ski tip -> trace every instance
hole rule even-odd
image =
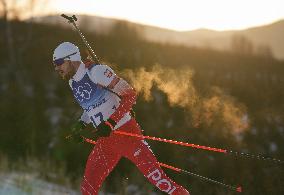
[[[236,191],[241,193],[242,191],[242,187],[240,186],[236,188]]]

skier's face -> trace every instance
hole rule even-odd
[[[61,77],[61,78],[65,80],[69,80],[75,73],[74,68],[72,65],[71,61],[67,60],[65,61],[64,62],[64,63],[58,66],[55,66],[55,69]]]

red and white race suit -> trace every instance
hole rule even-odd
[[[95,128],[102,122],[110,118],[118,124],[112,130],[132,133],[141,135],[141,128],[129,112],[136,100],[136,92],[126,81],[118,77],[111,68],[105,65],[92,65],[89,67],[82,63],[73,77],[69,82],[75,98],[84,110],[80,119],[87,123],[92,123]],[[158,164],[157,160],[146,141],[140,138],[128,137],[130,136],[116,134],[112,132],[109,137],[98,138],[97,143],[88,158],[84,175],[81,186],[82,195],[97,195],[103,182],[121,158],[124,157],[132,161],[148,180],[159,189],[167,194],[176,195],[189,195],[188,191],[168,178]]]

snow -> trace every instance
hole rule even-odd
[[[24,173],[14,172],[12,173],[0,173],[0,195],[29,195],[33,194],[40,195],[78,195],[81,193],[78,191],[76,191],[60,185],[49,182],[43,180],[38,178],[36,175],[32,174]]]
[[[79,186],[78,187],[78,191],[68,188],[68,187],[49,182],[43,180],[39,178],[36,174],[28,173],[14,172],[6,173],[0,173],[0,195],[80,195]],[[131,184],[126,187],[125,194],[138,195],[144,195],[143,191],[136,185]],[[117,193],[113,193],[99,192],[99,195],[117,195]],[[157,193],[153,192],[149,192],[148,195],[157,195]]]

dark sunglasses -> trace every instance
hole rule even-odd
[[[63,64],[65,59],[68,58],[70,58],[70,56],[74,55],[78,52],[74,52],[76,53],[73,53],[64,57],[54,60],[53,62],[55,66],[59,66]]]

